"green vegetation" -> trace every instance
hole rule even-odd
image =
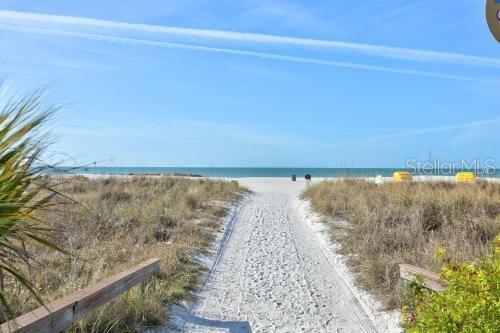
[[[166,303],[175,303],[193,296],[191,292],[198,284],[203,269],[193,258],[209,248],[221,223],[220,218],[226,214],[229,206],[240,198],[245,191],[235,182],[216,181],[168,177],[147,177],[141,176],[92,180],[82,176],[65,177],[62,184],[55,179],[44,175],[39,161],[50,142],[43,126],[57,109],[46,97],[44,91],[36,91],[21,98],[6,100],[5,90],[0,85],[0,220],[0,323],[32,310],[44,302],[48,302],[88,286],[108,276],[122,271],[150,258],[159,257],[161,261],[161,273],[119,297],[109,305],[100,308],[70,328],[68,332],[132,332],[140,325],[152,325],[164,323],[167,314]]]
[[[494,240],[493,253],[490,255],[471,263],[457,263],[447,260],[441,269],[441,277],[448,282],[448,288],[445,292],[436,293],[414,285],[410,286],[405,295],[405,306],[403,306],[403,326],[408,333],[431,332],[464,332],[491,333],[498,332],[500,325],[500,235]],[[439,257],[443,256],[444,252],[440,252]]]
[[[84,177],[67,178],[57,189],[71,197],[77,204],[61,197],[55,198],[56,209],[39,212],[37,217],[50,222],[55,231],[51,233],[51,242],[71,252],[71,256],[38,248],[32,270],[24,272],[35,284],[43,300],[50,301],[95,283],[104,278],[122,271],[150,258],[157,257],[161,258],[161,271],[159,275],[125,293],[109,304],[97,309],[67,331],[72,332],[133,332],[138,325],[159,325],[166,320],[166,303],[177,303],[192,296],[191,292],[199,282],[203,268],[193,260],[196,255],[208,249],[220,227],[220,217],[225,215],[229,206],[241,197],[245,191],[235,182],[151,176],[134,176],[136,177],[111,178],[91,180]],[[16,294],[14,308],[18,316],[38,306],[34,297],[24,289],[14,289],[7,290]]]
[[[5,320],[13,315],[12,303],[18,302],[17,297],[17,292],[21,287],[29,292],[32,297],[40,303],[40,299],[34,287],[33,281],[24,271],[29,268],[35,253],[27,246],[34,243],[56,250],[56,246],[46,239],[51,231],[43,220],[35,218],[36,212],[46,209],[53,204],[51,200],[55,193],[43,178],[35,171],[38,160],[47,147],[47,134],[40,131],[41,127],[51,116],[57,107],[48,102],[43,91],[36,91],[23,97],[12,100],[7,100],[5,88],[0,84],[0,101],[1,105],[0,120],[0,320]],[[11,292],[16,289],[16,293]]]
[[[343,253],[348,256],[348,264],[357,274],[359,283],[378,297],[389,308],[401,307],[403,303],[403,287],[399,277],[398,263],[412,264],[433,271],[439,271],[440,265],[433,256],[439,248],[447,248],[450,259],[455,262],[469,262],[489,255],[491,251],[490,244],[492,240],[500,231],[500,183],[490,183],[479,181],[473,184],[458,184],[441,182],[409,183],[396,184],[390,183],[378,185],[367,181],[349,180],[340,182],[326,181],[313,185],[303,194],[304,198],[310,199],[313,209],[326,217],[325,221],[331,226],[332,236],[340,241]],[[342,223],[345,219],[349,223]]]

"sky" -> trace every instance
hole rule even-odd
[[[379,1],[325,0],[305,1],[247,0],[55,1],[20,1],[0,0],[0,76],[7,79],[10,89],[17,93],[47,86],[52,100],[65,105],[50,125],[57,140],[49,152],[65,165],[81,165],[93,161],[105,166],[321,167],[401,167],[409,159],[427,161],[430,155],[443,161],[500,160],[500,46],[491,35],[485,22],[484,1],[474,0],[383,0]]]

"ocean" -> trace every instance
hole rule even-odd
[[[344,177],[348,176],[359,177],[374,177],[378,175],[387,176],[392,176],[395,171],[406,171],[418,175],[453,175],[461,170],[426,170],[427,173],[421,172],[416,173],[409,169],[399,168],[256,168],[234,167],[59,167],[51,170],[51,173],[94,174],[112,174],[116,175],[143,174],[180,174],[197,175],[209,177],[227,177],[231,178],[254,177],[288,177],[295,175],[302,178],[307,172],[313,177]],[[474,170],[479,177],[500,177],[500,172],[497,170],[488,170],[488,175],[482,170]]]

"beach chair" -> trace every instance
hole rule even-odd
[[[459,172],[455,175],[455,179],[457,183],[470,183],[475,181],[476,179],[476,174],[475,176],[474,172]]]
[[[412,182],[413,180],[413,176],[408,172],[400,171],[398,172],[394,172],[393,177],[393,182],[397,183],[402,182]]]

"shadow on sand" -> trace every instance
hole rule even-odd
[[[222,329],[226,330],[231,333],[251,333],[252,331],[250,326],[247,321],[227,321],[211,319],[206,319],[192,315],[184,317],[186,324],[190,324],[203,327],[215,329]]]
[[[197,331],[204,331],[204,329],[211,331],[235,333],[251,333],[252,331],[251,327],[248,321],[229,321],[214,319],[207,319],[192,314],[190,310],[175,305],[171,307],[173,316],[172,321],[165,326],[153,327],[142,327],[141,332],[147,333],[188,332],[192,330]]]

